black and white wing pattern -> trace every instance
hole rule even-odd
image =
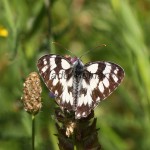
[[[123,79],[124,77],[124,70],[118,65],[111,62],[106,62],[100,61],[88,63],[84,65],[80,59],[76,58],[73,62],[66,58],[59,55],[49,54],[51,55],[46,55],[42,57],[38,60],[37,66],[40,74],[49,90],[56,96],[56,101],[61,108],[62,109],[66,109],[69,111],[73,110],[75,113],[75,118],[78,119],[83,118],[81,117],[86,117],[90,114],[91,110],[95,108],[98,104],[98,103],[106,98],[116,89]]]
[[[106,62],[96,61],[98,62],[93,62],[85,64],[84,69],[85,67],[83,74],[83,78],[81,86],[79,98],[77,104],[77,109],[75,113],[77,119],[88,116],[90,114],[91,110],[95,108],[98,104],[98,103],[106,98],[116,89],[123,79],[124,77],[124,70],[118,65],[111,62]]]
[[[56,101],[62,109],[67,108],[67,110],[72,110],[73,100],[72,92],[73,78],[72,69],[72,65],[66,58],[59,55],[49,54],[51,55],[46,55],[42,57],[38,60],[37,66],[40,74],[45,83],[48,88],[56,97]]]

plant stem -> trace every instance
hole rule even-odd
[[[35,150],[35,117],[36,116],[32,115],[32,150]]]
[[[77,150],[76,145],[74,145],[74,150]]]
[[[51,52],[52,48],[51,50],[51,45],[53,44],[51,44],[53,40],[52,31],[51,26],[52,28],[52,20],[51,13],[52,5],[52,1],[50,0],[44,0],[45,4],[46,13],[48,24],[47,32],[48,30],[47,39],[47,45],[50,52]]]

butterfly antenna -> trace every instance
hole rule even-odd
[[[59,43],[57,42],[52,42],[52,44],[54,44],[66,50],[67,51],[68,51],[76,57],[76,55],[74,53],[67,49]]]
[[[102,44],[100,45],[99,45],[94,48],[87,51],[80,56],[80,60],[81,58],[82,57],[84,56],[93,50],[98,48],[101,47],[106,46],[106,44]]]

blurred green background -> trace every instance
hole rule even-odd
[[[100,128],[99,133],[99,140],[104,150],[150,150],[150,54],[149,50],[150,44],[150,0],[71,0],[6,0],[0,0],[0,150],[22,150],[31,149],[31,116],[25,112],[20,101],[23,91],[23,82],[30,72],[37,71],[36,64],[39,57],[47,53],[54,53],[63,55],[70,54],[65,50],[52,44],[52,40],[58,42],[68,49],[74,52],[77,56],[81,56],[82,53],[101,44],[106,43],[106,47],[96,49],[82,58],[84,63],[91,61],[103,60],[115,62],[124,68],[126,75],[124,81],[115,92],[98,106],[95,110],[95,115],[98,120],[97,127]],[[49,91],[42,82],[43,91],[42,96],[43,106],[41,111],[36,117],[36,150],[58,150],[57,139],[54,135],[57,132],[55,128],[55,120],[52,119],[55,105],[54,100],[49,98]]]

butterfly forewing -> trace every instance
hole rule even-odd
[[[85,69],[83,74],[83,78],[81,86],[80,95],[78,100],[76,114],[76,118],[86,117],[91,111],[93,109],[97,106],[99,102],[103,100],[111,94],[117,87],[121,82],[124,77],[124,73],[123,69],[119,66],[113,63],[109,62],[102,62],[99,61],[95,62],[89,63],[85,65]]]
[[[61,107],[62,108],[66,108],[71,111],[73,103],[73,99],[72,92],[69,91],[72,91],[73,78],[72,75],[72,64],[65,58],[61,56],[51,54],[53,55],[46,55],[42,57],[38,60],[38,62],[37,66],[40,74],[49,90],[56,96],[56,100],[57,102]]]

